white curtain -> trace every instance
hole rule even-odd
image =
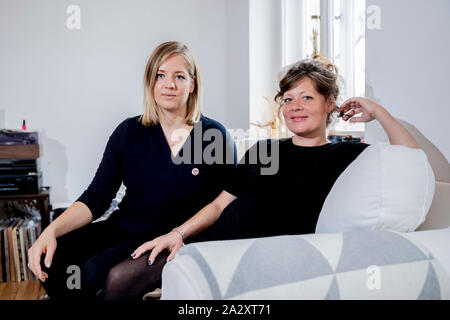
[[[322,41],[327,43],[326,49],[323,53],[330,57],[338,67],[341,78],[341,103],[347,99],[356,96],[365,96],[365,0],[321,0],[322,6],[320,10],[328,12],[328,20]],[[364,131],[364,124],[350,124],[339,119],[335,124],[335,130],[340,131]]]

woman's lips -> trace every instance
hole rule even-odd
[[[308,117],[306,116],[300,116],[296,117],[291,117],[291,121],[296,122],[301,122],[305,121]]]
[[[167,99],[172,99],[176,97],[176,95],[170,94],[162,94],[161,96]]]

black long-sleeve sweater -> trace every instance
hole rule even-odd
[[[118,224],[127,229],[141,234],[150,231],[165,233],[188,219],[218,196],[233,175],[237,160],[235,144],[223,126],[218,122],[202,115],[200,121],[196,123],[175,161],[160,125],[146,127],[141,124],[139,116],[126,119],[114,130],[109,139],[100,164],[93,180],[89,186],[77,200],[87,205],[91,211],[94,219],[99,218],[108,208],[122,182],[126,187],[126,194],[119,206],[120,210],[113,213]],[[176,164],[181,159],[191,159],[180,164]],[[213,156],[212,160],[217,163],[212,163],[208,155]]]

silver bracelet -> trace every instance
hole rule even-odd
[[[183,241],[185,240],[185,236],[184,232],[178,229],[179,228],[174,228],[172,231],[178,232],[181,236]]]

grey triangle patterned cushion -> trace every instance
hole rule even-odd
[[[424,246],[401,233],[390,231],[360,231],[346,233],[297,235],[226,241],[218,241],[189,244],[181,249],[174,260],[166,265],[163,272],[163,299],[346,299],[450,299],[450,278],[441,265]]]

